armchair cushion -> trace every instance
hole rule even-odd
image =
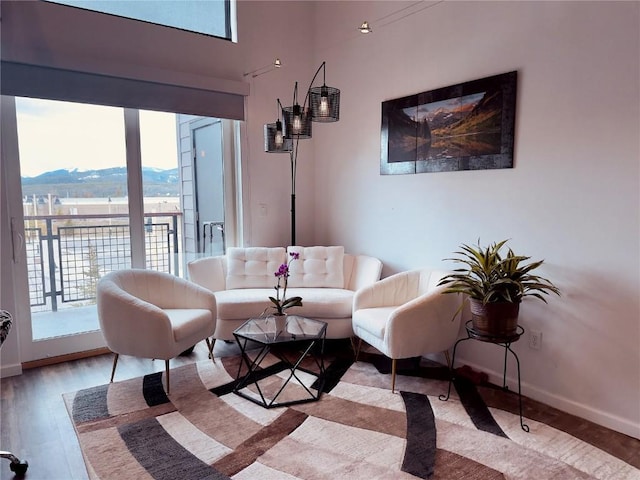
[[[291,246],[287,249],[289,254],[295,252],[299,254],[299,259],[290,264],[290,271],[289,286],[296,287],[344,288],[344,272],[343,268],[344,260],[344,247],[340,246],[317,246],[309,247]]]
[[[173,336],[175,341],[179,342],[186,338],[189,338],[208,328],[211,324],[211,311],[207,309],[183,308],[181,309],[164,309],[164,311],[169,318],[173,328]]]
[[[377,338],[384,339],[388,320],[395,307],[382,307],[380,308],[375,308],[360,310],[359,313],[359,321],[360,329]]]

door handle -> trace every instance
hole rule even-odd
[[[24,235],[18,231],[15,225],[16,220],[14,216],[11,219],[11,230],[12,252],[12,258],[14,263],[17,263],[19,255],[21,254],[24,246]]]

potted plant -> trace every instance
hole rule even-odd
[[[292,261],[299,259],[299,252],[289,252],[289,260],[285,263],[281,264],[278,270],[273,274],[277,279],[277,284],[274,288],[276,292],[276,296],[270,296],[268,297],[272,304],[263,311],[261,316],[265,316],[273,318],[274,322],[276,336],[286,329],[287,319],[286,310],[292,307],[303,307],[302,297],[296,296],[287,298],[288,279],[290,275],[290,265]],[[267,314],[270,310],[274,313]]]
[[[543,260],[526,263],[531,257],[516,255],[509,247],[505,255],[501,254],[501,250],[508,241],[504,240],[483,248],[479,244],[475,246],[461,245],[461,251],[455,252],[459,257],[447,259],[464,265],[441,279],[438,285],[446,285],[445,293],[464,294],[470,303],[473,329],[480,334],[495,336],[507,336],[515,334],[517,330],[519,309],[522,298],[529,296],[537,298],[547,303],[545,296],[551,293],[560,295],[558,288],[548,279],[535,275],[531,272],[543,264]]]
[[[275,310],[277,316],[284,316],[286,309],[297,306],[303,306],[302,297],[297,296],[286,298],[288,283],[288,279],[290,275],[290,263],[294,260],[298,260],[300,254],[297,252],[292,252],[288,255],[291,257],[287,263],[281,264],[278,270],[274,274],[277,279],[277,284],[274,288],[276,292],[276,297],[269,296],[269,300],[274,304],[271,308]],[[281,281],[283,284],[282,299],[280,296]]]

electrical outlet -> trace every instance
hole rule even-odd
[[[539,350],[541,348],[542,336],[542,332],[538,331],[531,330],[530,332],[529,341],[529,347],[533,349]]]

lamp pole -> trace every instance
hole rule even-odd
[[[296,225],[295,202],[295,194],[291,194],[291,245],[294,246],[296,245]]]
[[[297,150],[297,143],[296,141],[295,151],[290,151],[291,173],[291,245],[296,246],[296,205],[295,182],[296,178]]]

